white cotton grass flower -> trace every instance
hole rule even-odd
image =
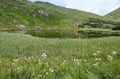
[[[97,53],[93,53],[94,56],[97,56]]]
[[[76,60],[74,57],[73,61],[75,62]]]
[[[45,60],[47,56],[46,53],[42,53],[42,56]]]
[[[101,61],[101,58],[95,58],[95,61]]]
[[[112,54],[115,55],[119,52],[113,51]]]
[[[22,67],[19,67],[15,68],[15,71],[21,71],[22,69]]]
[[[16,68],[19,70],[22,68],[18,67]]]
[[[32,59],[30,58],[32,57],[28,57],[28,60]]]
[[[98,62],[94,64],[92,65],[94,66],[98,66],[99,63]]]
[[[19,62],[19,59],[14,59],[12,60],[16,63]]]
[[[49,66],[49,64],[48,63],[44,63],[47,65],[45,66]]]
[[[38,62],[41,62],[41,59],[38,59]]]
[[[77,59],[74,58],[73,61],[75,62],[79,62],[81,60]]]
[[[98,50],[92,54],[94,55],[95,56],[96,56],[102,52]]]
[[[98,50],[97,49],[96,53],[99,54],[102,52]]]
[[[46,76],[47,75],[50,73],[46,72]]]
[[[50,68],[49,69],[50,72],[54,72],[54,68],[52,67]]]
[[[80,65],[80,59],[75,59],[74,57],[73,61],[78,65]]]
[[[80,65],[80,62],[77,62],[77,65]]]
[[[88,61],[86,60],[85,58],[83,61],[84,63]]]
[[[43,63],[39,62],[38,61],[38,65],[41,65]]]
[[[67,61],[68,60],[64,60],[65,64]]]
[[[113,56],[109,55],[107,55],[108,60],[111,61],[113,60]]]

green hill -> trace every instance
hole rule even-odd
[[[21,33],[25,33],[30,34],[35,36],[50,37],[79,37],[80,33],[79,34],[79,29],[83,28],[86,29],[110,29],[117,26],[119,27],[120,23],[118,20],[114,20],[108,17],[100,16],[99,15],[83,11],[76,10],[58,6],[55,5],[47,2],[42,2],[38,1],[36,2],[32,2],[25,0],[4,0],[0,0],[0,31],[5,31]],[[104,34],[100,34],[104,31],[102,30],[99,34],[101,35],[99,36],[104,36]],[[93,37],[93,33],[95,33],[98,31],[93,32],[94,30],[90,33]],[[88,35],[88,32],[84,32],[86,36],[87,34]],[[114,32],[110,32],[111,33],[106,35],[108,36],[109,35]],[[107,32],[105,31],[105,37]],[[111,35],[116,35],[116,33],[114,34]],[[117,33],[117,37],[118,35]],[[90,36],[87,36],[88,37]]]
[[[120,6],[119,8],[106,15],[106,17],[108,17],[115,20],[120,21]],[[118,23],[115,27],[111,28],[115,30],[120,30],[120,24]]]
[[[120,6],[119,8],[106,15],[108,17],[112,18],[116,20],[120,20]]]
[[[110,24],[112,20],[109,19],[95,14],[82,11],[74,10],[75,9],[70,9],[58,6],[55,5],[50,3],[44,2],[39,2],[41,1],[35,2],[31,2],[24,0],[9,0],[9,3],[8,0],[0,0],[0,27],[3,28],[13,28],[32,27],[34,28],[35,26],[48,27],[62,27],[66,28],[69,27],[69,28],[77,26],[82,27],[87,26],[87,25],[91,27],[100,27],[106,23],[106,24]],[[83,25],[85,26],[82,26]]]

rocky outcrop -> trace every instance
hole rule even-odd
[[[47,17],[50,15],[48,13],[41,9],[37,11],[39,12],[38,13],[41,15],[43,15]]]

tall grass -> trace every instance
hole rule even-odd
[[[112,37],[102,38],[82,39],[61,39],[57,38],[55,39],[45,38],[41,38],[33,37],[29,35],[17,34],[13,33],[0,33],[0,79],[119,79],[120,77],[120,62],[119,64],[120,58],[120,48],[119,50],[120,44],[119,45],[120,39],[120,37]]]

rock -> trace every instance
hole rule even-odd
[[[27,27],[25,26],[20,24],[16,24],[16,27],[20,29],[25,29]]]
[[[37,32],[39,32],[44,29],[40,26],[35,26],[34,30]]]
[[[49,16],[49,14],[43,10],[38,10],[38,13],[47,17]]]

